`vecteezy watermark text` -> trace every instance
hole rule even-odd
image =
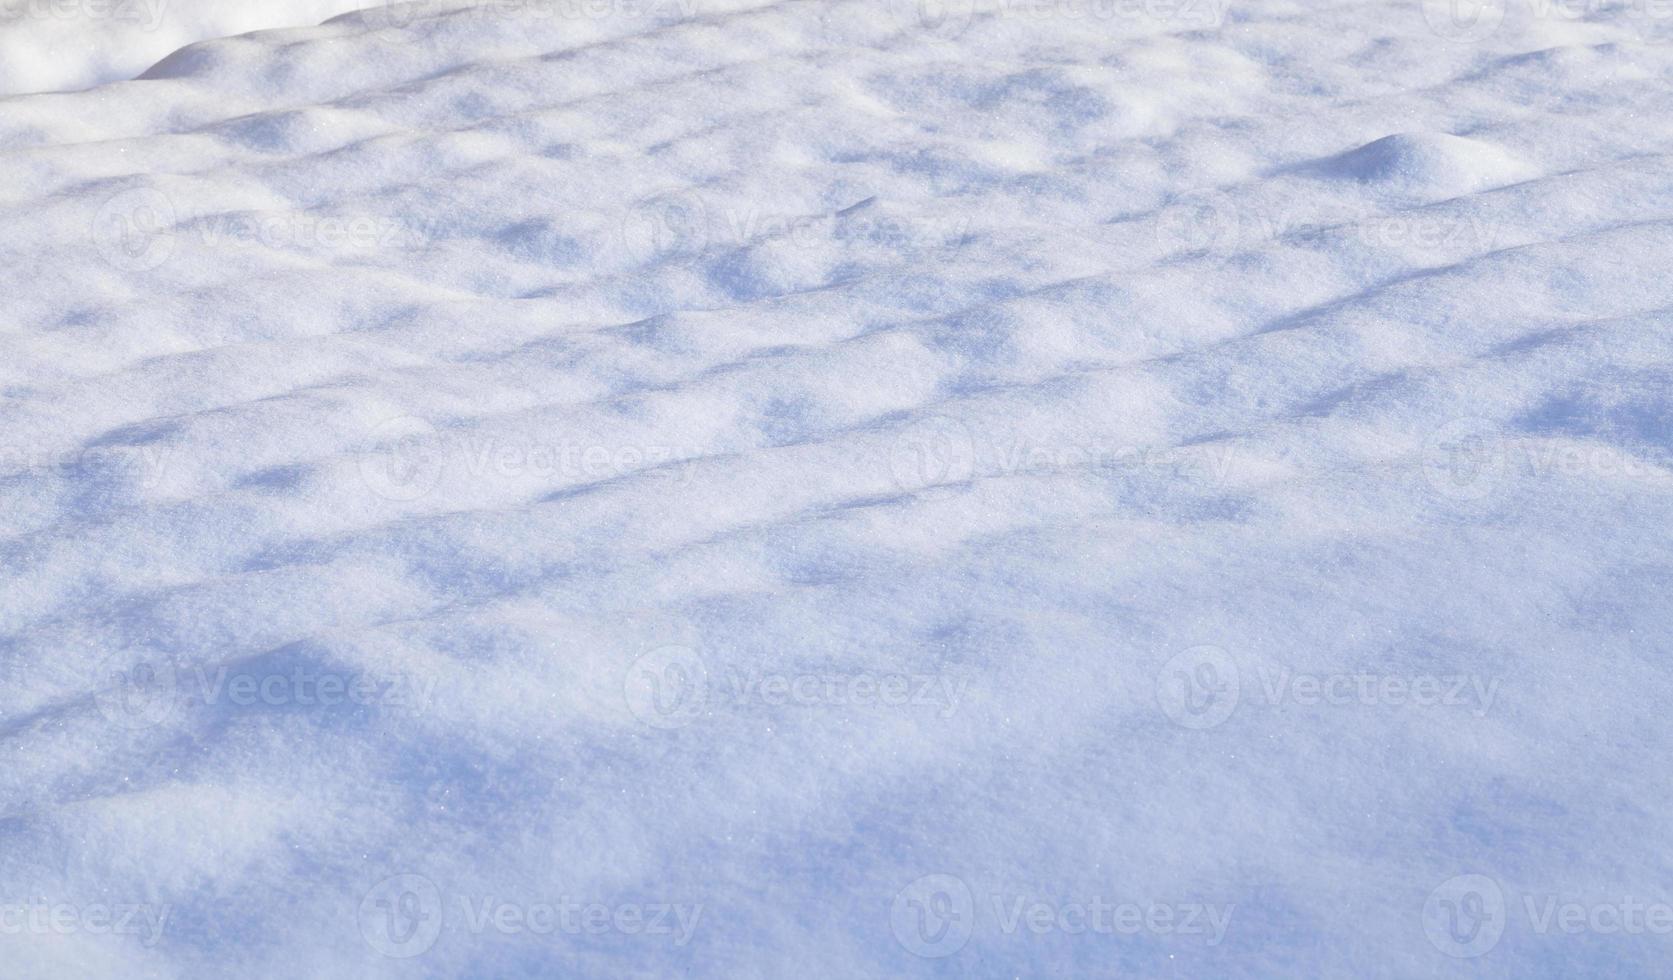
[[[98,935],[138,936],[143,947],[152,948],[161,940],[173,906],[144,903],[78,903],[35,901],[0,903],[0,935],[10,936],[31,935],[43,936]]]
[[[101,713],[114,724],[134,730],[157,726],[189,706],[214,706],[322,709],[345,707],[375,707],[391,710],[423,710],[431,704],[438,678],[403,674],[379,676],[321,670],[300,664],[283,670],[196,664],[184,667],[167,657],[134,657],[124,652],[109,656],[98,672],[95,700]]]
[[[1520,912],[1530,933],[1541,936],[1673,936],[1673,903],[1625,894],[1600,900],[1587,900],[1555,893],[1523,893],[1518,901],[1509,901],[1500,883],[1491,877],[1474,873],[1455,876],[1437,886],[1429,895],[1422,910],[1423,929],[1431,944],[1445,955],[1460,959],[1478,958],[1492,952]]]
[[[959,707],[971,680],[963,676],[909,672],[777,671],[746,670],[728,667],[716,676],[697,652],[686,646],[664,646],[639,656],[628,668],[624,681],[624,696],[630,712],[645,725],[661,729],[683,728],[711,710],[727,705],[736,708],[758,705],[769,707],[879,707],[929,711],[944,719],[951,716]]]
[[[378,214],[333,214],[306,212],[192,212],[188,204],[154,187],[142,187],[120,192],[104,202],[94,217],[89,231],[96,249],[109,265],[130,272],[146,272],[162,266],[185,244],[209,250],[261,249],[318,252],[404,251],[424,248],[437,237],[437,227],[427,219],[398,220]]]
[[[891,910],[891,931],[904,949],[925,959],[951,956],[963,948],[980,927],[1003,935],[1118,937],[1145,934],[1161,937],[1178,937],[1212,947],[1221,944],[1230,925],[1235,905],[1190,901],[1133,900],[1094,894],[1061,900],[992,892],[979,897],[964,880],[955,875],[936,873],[916,879],[897,892]]]
[[[684,947],[698,931],[705,909],[702,903],[668,902],[605,902],[560,895],[550,900],[516,901],[493,895],[453,894],[453,919],[449,919],[449,902],[435,882],[423,875],[408,873],[386,878],[368,890],[359,906],[358,922],[363,939],[373,950],[392,958],[412,958],[430,950],[451,920],[470,935],[598,936],[612,933]]]
[[[1246,684],[1247,675],[1226,650],[1210,644],[1187,649],[1173,656],[1158,673],[1155,684],[1157,702],[1164,714],[1182,727],[1201,730],[1215,727],[1228,720],[1243,702],[1279,706],[1342,708],[1348,707],[1460,709],[1480,719],[1488,713],[1497,699],[1502,679],[1471,673],[1442,673],[1365,670],[1306,672],[1279,665],[1259,664],[1252,671],[1257,684]]]
[[[397,417],[378,426],[357,461],[364,484],[378,496],[407,503],[428,495],[445,476],[478,484],[493,482],[558,485],[595,482],[642,472],[653,479],[689,480],[692,462],[703,453],[697,448],[660,444],[604,443],[546,439],[538,435],[512,438],[443,432],[418,417]]]
[[[0,24],[10,21],[29,20],[90,20],[119,22],[133,24],[141,31],[154,31],[163,21],[168,0],[0,0]]]
[[[1165,25],[1183,29],[1204,30],[1223,24],[1230,0],[914,0],[906,0],[894,8],[901,27],[937,41],[948,42],[957,41],[979,20],[1041,22],[1059,21],[1106,25],[1122,23]]]
[[[9,446],[0,446],[0,477],[56,474],[78,478],[116,478],[142,488],[154,487],[161,481],[169,461],[169,451],[163,445],[151,444],[127,446],[96,446],[60,451],[39,451]]]
[[[1481,501],[1502,487],[1521,479],[1548,480],[1557,477],[1573,479],[1624,480],[1673,486],[1673,470],[1641,458],[1619,446],[1596,442],[1574,443],[1545,438],[1522,437],[1506,432],[1503,426],[1485,418],[1465,417],[1452,420],[1432,431],[1424,442],[1421,466],[1426,482],[1440,496],[1462,501]]]
[[[1167,448],[1112,444],[1107,442],[1042,439],[1015,431],[987,432],[968,421],[937,415],[917,418],[898,429],[889,447],[888,466],[896,487],[906,491],[963,483],[975,477],[1036,476],[1061,472],[1189,480],[1207,489],[1226,484],[1236,458],[1236,447],[1228,441]]]

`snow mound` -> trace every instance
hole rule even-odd
[[[1438,200],[1520,182],[1538,176],[1538,169],[1504,149],[1482,140],[1442,133],[1416,132],[1393,134],[1317,163],[1314,170],[1329,178],[1354,181],[1411,196]]]
[[[379,0],[261,0],[257,2],[226,2],[222,0],[8,0],[0,4],[0,95],[77,89],[133,76],[158,59],[194,41],[259,30],[313,24],[345,11],[377,5]]]

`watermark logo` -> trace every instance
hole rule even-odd
[[[1047,901],[1029,895],[993,893],[977,896],[965,881],[951,874],[929,874],[914,881],[897,892],[891,911],[891,928],[897,941],[908,951],[923,958],[945,958],[963,950],[978,927],[1005,935],[1093,937],[1121,937],[1141,934],[1197,940],[1210,947],[1220,945],[1230,926],[1235,906],[1194,901],[1127,901],[1096,894],[1089,897]]]
[[[906,5],[894,8],[904,11],[902,28],[916,32],[933,40],[948,43],[957,41],[969,28],[976,15],[977,0],[910,0]]]
[[[668,192],[647,197],[636,203],[622,219],[620,231],[623,245],[631,261],[640,265],[687,261],[701,254],[708,247],[712,231],[706,206],[695,194]]]
[[[436,229],[424,223],[412,224],[373,214],[338,215],[288,211],[266,213],[250,212],[220,213],[185,209],[156,188],[141,188],[120,193],[104,203],[92,222],[92,238],[102,257],[114,267],[133,272],[151,271],[167,262],[185,242],[210,250],[255,249],[344,252],[394,251],[421,248],[433,240]]]
[[[1237,662],[1224,650],[1214,646],[1196,646],[1172,657],[1156,677],[1157,702],[1164,713],[1179,726],[1200,731],[1222,725],[1243,703],[1276,708],[1288,705],[1307,708],[1320,707],[1456,708],[1469,711],[1475,718],[1485,717],[1496,701],[1502,680],[1468,673],[1419,674],[1364,670],[1321,672],[1294,671],[1286,667],[1257,666],[1255,673],[1256,685],[1246,685]]]
[[[1205,946],[1219,946],[1228,928],[1235,906],[1193,902],[1148,902],[1114,901],[1098,895],[1086,900],[1055,901],[1049,902],[1018,895],[1008,897],[996,894],[990,897],[994,918],[1001,932],[1010,935],[1025,931],[1034,935],[1060,934],[1064,935],[1129,936],[1144,933],[1160,936],[1202,937]]]
[[[176,214],[172,201],[163,192],[150,188],[142,188],[123,192],[106,201],[94,217],[91,233],[100,255],[113,267],[131,272],[145,272],[159,267],[171,257],[176,247],[174,227]]]
[[[967,482],[974,475],[976,456],[975,440],[969,428],[958,420],[942,416],[931,416],[913,421],[896,435],[891,445],[889,458],[890,470],[897,488],[908,492],[937,486]]]
[[[1507,0],[1421,0],[1422,15],[1430,30],[1437,36],[1446,40],[1461,43],[1476,43],[1488,39],[1497,32],[1505,19]]]
[[[838,212],[811,214],[767,212],[757,208],[708,208],[707,212],[721,217],[716,226],[725,244],[736,246],[748,246],[759,241],[783,242],[797,248],[818,248],[833,244],[859,248],[909,252],[955,246],[963,242],[971,225],[971,215],[962,213],[941,216],[889,214],[872,207],[857,207]]]
[[[1424,443],[1422,466],[1425,478],[1434,492],[1451,499],[1471,501],[1482,500],[1512,480],[1591,479],[1610,481],[1636,481],[1673,486],[1673,471],[1635,455],[1628,448],[1592,440],[1585,441],[1555,437],[1520,437],[1504,432],[1497,424],[1482,418],[1462,418],[1447,423],[1431,433]]]
[[[1240,241],[1242,219],[1237,204],[1227,195],[1218,191],[1185,196],[1162,207],[1156,218],[1155,233],[1158,243],[1168,252],[1198,253],[1231,246]]]
[[[624,696],[630,712],[641,722],[651,727],[664,730],[681,728],[693,722],[703,713],[708,701],[709,676],[703,661],[696,651],[686,646],[670,645],[658,648],[642,655],[629,667],[624,682]]]
[[[1462,959],[1479,957],[1491,951],[1501,939],[1507,922],[1504,896],[1498,884],[1491,878],[1476,873],[1455,876],[1435,888],[1426,900],[1423,911],[1424,932],[1436,949],[1449,956]]]
[[[441,894],[435,883],[422,875],[409,873],[392,876],[375,885],[364,897],[358,909],[358,921],[362,936],[371,948],[387,957],[401,959],[416,957],[428,951],[438,939],[443,927],[443,908]]]
[[[1497,426],[1483,418],[1461,418],[1452,421],[1433,432],[1425,442],[1422,461],[1423,473],[1431,488],[1441,495],[1458,500],[1472,501],[1483,499],[1494,491],[1505,468],[1505,453]]]
[[[975,901],[972,891],[962,879],[949,874],[930,874],[917,879],[900,890],[895,896],[891,911],[891,928],[896,939],[907,951],[924,958],[943,958],[957,953],[970,939],[975,923]]]
[[[1190,446],[1160,448],[1089,443],[1079,444],[1038,443],[1022,438],[1014,438],[983,447],[983,463],[992,465],[997,473],[1006,476],[1047,474],[1061,472],[1094,472],[1112,475],[1140,475],[1191,480],[1214,487],[1226,485],[1236,454],[1236,446],[1229,442],[1207,442]],[[993,449],[993,459],[988,459],[986,449]]]
[[[1455,875],[1435,888],[1428,897],[1422,911],[1423,930],[1433,946],[1447,956],[1465,960],[1485,956],[1499,945],[1515,912],[1520,912],[1530,933],[1541,936],[1612,936],[1673,935],[1673,904],[1663,901],[1647,901],[1628,894],[1618,900],[1581,900],[1554,894],[1525,893],[1510,901],[1498,882],[1484,874]]]
[[[942,718],[951,717],[957,710],[971,679],[940,674],[859,672],[847,674],[814,672],[748,672],[733,670],[727,672],[732,703],[740,706],[757,703],[772,707],[869,706],[896,708],[924,708],[935,712]]]
[[[1212,729],[1227,720],[1236,709],[1241,697],[1241,682],[1237,666],[1226,651],[1216,646],[1202,644],[1178,653],[1165,664],[1156,679],[1157,701],[1163,712],[1173,721],[1183,727],[1196,730]]]
[[[134,660],[130,653],[118,652],[105,658],[98,671],[95,701],[100,712],[110,723],[132,731],[147,729],[166,722],[174,715],[180,704],[177,666],[172,661],[160,658]]]
[[[432,493],[444,475],[477,483],[521,484],[532,489],[601,481],[637,473],[653,479],[689,479],[693,471],[690,463],[702,454],[695,448],[683,449],[668,445],[607,445],[544,440],[539,436],[508,438],[439,431],[423,419],[399,416],[375,427],[367,449],[358,456],[357,463],[363,483],[378,497],[408,503]]]
[[[374,430],[371,442],[375,448],[360,455],[358,462],[360,474],[367,487],[376,495],[392,501],[411,502],[428,494],[436,486],[445,465],[445,450],[437,438],[436,430],[425,420],[411,416],[389,419]]]
[[[1498,222],[1484,215],[1437,208],[1385,213],[1373,208],[1311,202],[1304,206],[1256,206],[1222,192],[1210,191],[1183,196],[1163,206],[1155,214],[1153,232],[1164,253],[1185,255],[1232,252],[1275,241],[1349,243],[1376,249],[1414,250],[1441,255],[1493,249],[1502,233]]]
[[[610,932],[670,941],[678,948],[692,941],[705,909],[701,903],[579,901],[564,895],[553,901],[513,902],[491,895],[457,895],[457,924],[472,936],[500,935],[569,936],[598,935]],[[359,906],[357,918],[362,937],[371,949],[391,959],[411,959],[430,951],[448,926],[448,900],[432,880],[420,874],[406,873],[384,879],[367,892]]]
[[[344,251],[397,250],[422,247],[432,241],[432,229],[421,225],[415,227],[386,217],[367,214],[337,215],[296,212],[268,213],[204,214],[185,222],[203,246],[211,249],[252,248]]]
[[[198,665],[184,667],[167,658],[152,656],[135,661],[131,654],[119,653],[107,658],[100,667],[95,697],[100,713],[112,724],[134,731],[161,725],[186,706],[339,708],[345,706],[376,706],[394,709],[423,709],[430,704],[438,679],[397,674],[382,678],[317,670],[306,666],[267,670]]]
[[[613,932],[628,936],[665,937],[677,948],[689,943],[699,926],[704,910],[702,903],[635,902],[617,903],[583,902],[564,897],[552,902],[510,902],[487,896],[476,899],[461,895],[458,899],[467,929],[472,935],[485,935],[491,930],[502,935],[596,935]]]

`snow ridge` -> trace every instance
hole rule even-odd
[[[1542,929],[1527,908],[1667,902],[1668,586],[1673,580],[1673,279],[1673,51],[1623,7],[1572,20],[1516,8],[1485,34],[1412,6],[1299,2],[1119,6],[710,0],[572,5],[435,3],[377,7],[154,52],[99,89],[0,100],[0,286],[10,314],[0,335],[0,946],[20,976],[1083,975],[1655,975],[1666,962],[1665,934]]]

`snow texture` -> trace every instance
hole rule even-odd
[[[173,2],[148,29],[80,6],[0,8],[0,297],[0,975],[15,977],[1666,976],[1673,959],[1673,675],[1673,166],[1673,8],[1627,2],[1283,0],[484,0],[377,6]]]

